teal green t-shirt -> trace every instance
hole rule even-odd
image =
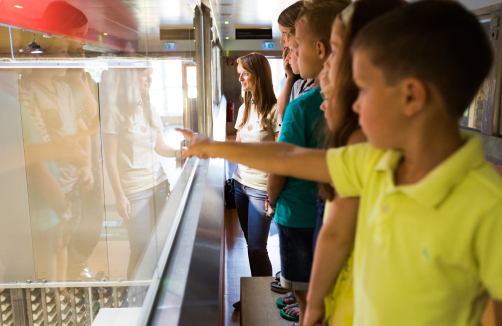
[[[325,119],[320,108],[323,100],[320,94],[320,88],[318,87],[291,102],[288,106],[284,117],[279,142],[290,143],[299,146],[309,148],[318,148],[322,143],[320,138],[324,132],[324,123]],[[315,228],[317,215],[316,198],[318,191],[317,183],[300,179],[288,177],[284,189],[278,199],[276,208],[275,219],[277,223],[283,226],[295,228]]]

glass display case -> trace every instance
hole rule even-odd
[[[206,119],[198,108],[206,100],[198,95],[201,51],[195,39],[194,8],[185,0],[148,1],[144,0],[125,1],[121,0],[23,1],[4,0],[0,2],[0,164],[0,325],[107,325],[106,320],[114,313],[104,308],[122,308],[120,315],[131,325],[145,316],[143,305],[150,309],[156,294],[149,290],[153,282],[158,286],[179,224],[198,162],[194,159],[182,160],[183,138],[174,128],[189,127],[197,131],[198,122]]]

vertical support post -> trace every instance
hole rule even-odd
[[[113,307],[115,308],[119,308],[118,301],[118,288],[116,287],[111,288],[113,289]]]
[[[212,25],[211,10],[206,6],[202,4],[203,20],[203,33],[204,43],[203,47],[204,53],[203,59],[204,65],[204,79],[205,99],[204,97],[205,105],[205,135],[211,138],[213,137],[213,112],[212,87],[213,83],[212,72],[212,41],[211,37],[212,31]]]
[[[13,320],[13,324],[17,326],[25,326],[26,324],[26,313],[24,307],[24,305],[23,292],[21,288],[12,288],[14,289],[10,289],[11,301],[12,312]]]
[[[205,79],[204,75],[205,71],[204,66],[204,41],[205,43],[203,28],[203,13],[201,7],[197,6],[195,9],[194,23],[195,29],[196,58],[197,70],[197,102],[198,124],[198,133],[206,135],[205,124],[206,117],[205,116],[205,89],[204,85]]]
[[[75,291],[75,287],[68,288],[70,291],[71,297],[70,295],[71,303],[72,318],[74,325],[77,325],[77,317],[76,306]]]
[[[191,129],[190,109],[190,105],[188,95],[188,88],[187,73],[187,69],[188,65],[186,63],[182,63],[182,83],[183,99],[184,103],[183,104],[183,124],[184,128],[189,128]]]
[[[92,296],[92,289],[93,288],[89,287],[86,289],[88,290],[87,292],[88,300],[85,300],[88,302],[89,310],[90,320],[91,318],[91,325],[94,321],[93,303]]]
[[[42,306],[43,312],[44,326],[49,326],[48,321],[47,307],[46,294],[45,288],[41,288],[41,296]]]
[[[56,287],[54,293],[56,306],[57,312],[57,320],[62,323],[63,317],[62,319],[61,303],[60,296],[59,287]],[[28,311],[32,311],[30,307]]]

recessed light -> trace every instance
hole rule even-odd
[[[14,5],[15,8],[23,9],[23,7],[19,5]]]
[[[226,21],[223,23],[228,24],[229,24],[229,21]]]
[[[109,34],[105,33],[103,33],[104,36],[105,34],[105,36]]]
[[[230,37],[226,37],[224,38],[228,40],[229,38]]]

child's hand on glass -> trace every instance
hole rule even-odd
[[[187,129],[176,128],[176,130],[182,133],[186,139],[190,140],[190,144],[182,153],[183,157],[189,157],[196,156],[202,159],[206,159],[210,157],[209,148],[212,142],[212,140],[206,136],[197,134],[192,132],[191,130]]]

